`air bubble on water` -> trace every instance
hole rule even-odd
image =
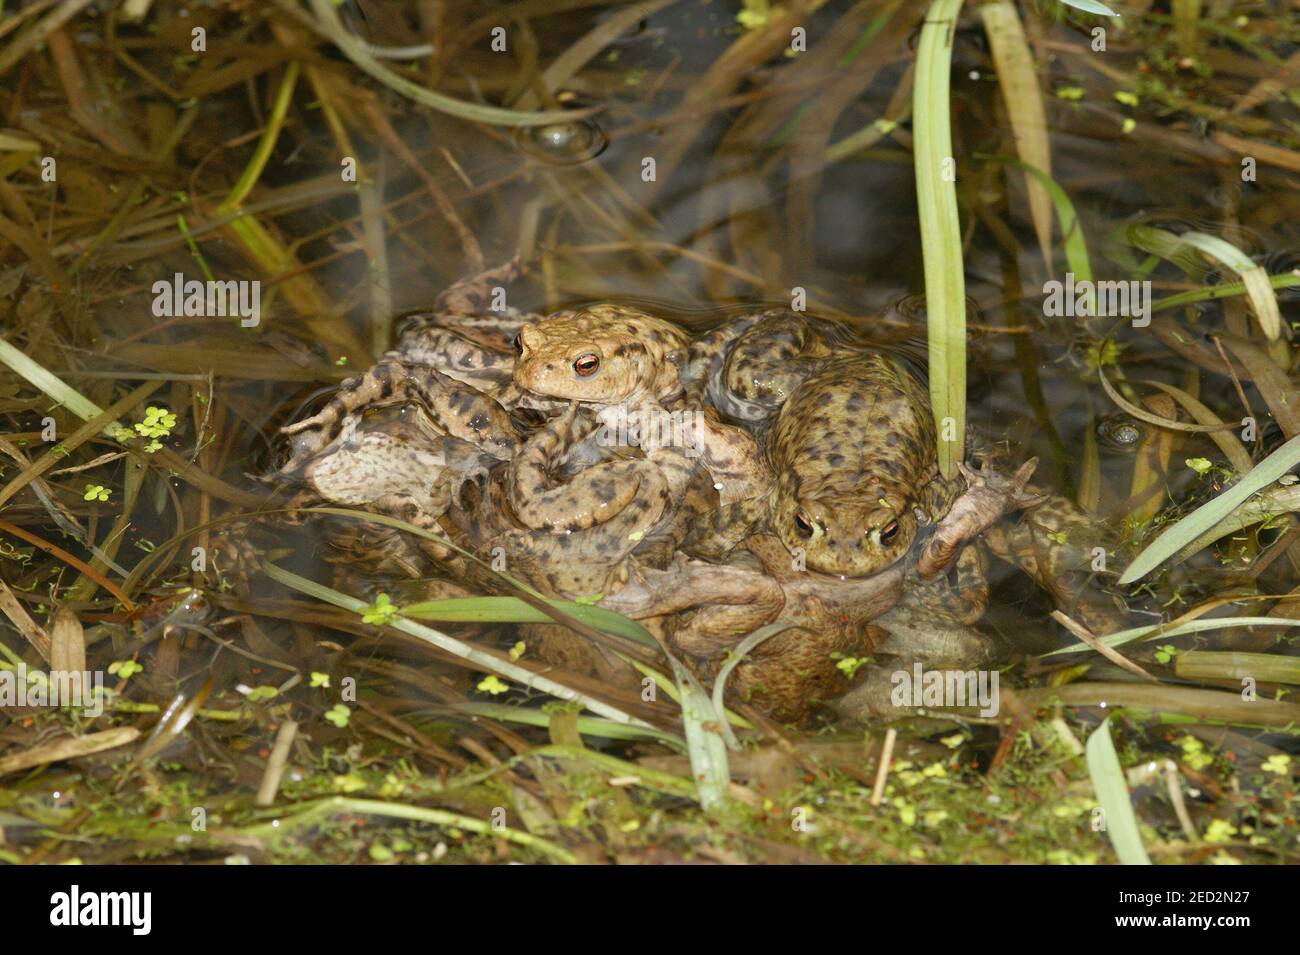
[[[515,134],[516,145],[526,154],[547,164],[558,165],[577,164],[593,158],[600,154],[608,144],[608,138],[598,124],[589,118],[520,129]]]

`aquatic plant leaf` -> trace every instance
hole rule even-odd
[[[466,102],[432,91],[409,80],[380,63],[361,40],[348,32],[339,19],[330,0],[310,0],[311,7],[322,30],[357,67],[388,87],[418,103],[459,118],[498,126],[532,126],[571,122],[590,116],[595,109],[526,112]]]
[[[622,723],[651,728],[649,724],[609,704],[510,662],[440,632],[399,616],[388,625],[472,663],[480,668],[566,701],[580,701],[593,712]],[[268,577],[283,585],[360,615],[368,606],[362,601],[266,562],[263,567]]]
[[[0,338],[0,361],[50,398],[63,405],[83,420],[89,420],[101,414],[102,409],[41,365],[4,340]],[[104,429],[104,433],[110,433],[121,426],[119,422],[111,421]]]
[[[1181,422],[1171,418],[1146,411],[1125,399],[1111,383],[1102,370],[1098,367],[1098,378],[1108,396],[1130,416],[1164,429],[1181,432],[1194,433],[1221,431],[1237,427],[1233,424],[1205,425]]]
[[[1120,15],[1096,0],[1060,0],[1066,5],[1085,12],[1106,16],[1119,17]]]
[[[725,686],[727,678],[737,665],[742,662],[748,653],[768,639],[796,625],[788,622],[776,622],[762,627],[746,636],[738,645],[731,650],[726,661],[720,669],[714,683],[712,694],[712,702],[716,712],[721,713],[725,711],[724,698]],[[739,745],[728,723],[722,721],[722,731],[730,748],[738,749]]]
[[[554,619],[516,597],[506,596],[482,596],[442,599],[411,604],[399,609],[402,615],[416,619],[449,622],[514,623],[555,623]],[[606,632],[622,636],[656,649],[658,645],[644,627],[632,620],[608,609],[565,600],[548,599],[546,602],[576,619]]]
[[[581,69],[598,56],[615,40],[632,30],[662,9],[680,0],[640,0],[599,22],[551,62],[542,74],[542,86],[549,90],[561,90]],[[520,109],[535,109],[540,99],[534,89],[529,89],[516,101],[515,106]]]
[[[688,755],[701,806],[706,812],[721,809],[727,804],[730,775],[727,753],[727,743],[720,729],[724,722],[714,707],[713,702],[695,677],[672,654],[668,654],[680,694],[680,702],[687,743]]]
[[[578,860],[570,851],[536,835],[505,826],[498,826],[487,820],[439,809],[394,802],[335,795],[304,803],[294,803],[274,808],[274,818],[264,823],[227,831],[268,841],[283,838],[299,829],[319,826],[323,820],[335,815],[357,815],[399,819],[466,831],[508,841],[543,853],[562,864],[576,864]]]
[[[1182,389],[1158,380],[1152,379],[1142,382],[1162,390],[1176,400],[1201,425],[1214,428],[1206,434],[1215,442],[1238,473],[1245,473],[1253,468],[1254,464],[1248,452],[1236,435],[1227,433],[1222,428],[1223,422],[1203,403]]]
[[[87,734],[77,737],[62,737],[51,742],[34,746],[0,758],[0,775],[78,758],[116,748],[132,742],[141,735],[140,730],[134,727],[116,727],[112,729]]]
[[[1139,554],[1120,577],[1119,584],[1126,585],[1138,580],[1233,512],[1254,494],[1275,482],[1300,462],[1300,436],[1291,439],[1258,464],[1235,484],[1216,497],[1166,529]]]
[[[1017,153],[1022,161],[1050,178],[1051,154],[1043,100],[1033,58],[1015,5],[1007,0],[997,0],[979,7],[1011,125]],[[1045,265],[1051,269],[1052,202],[1043,183],[1026,172],[1026,185],[1031,216]]]
[[[1076,282],[1092,281],[1093,277],[1087,243],[1073,203],[1068,194],[1052,177],[1042,170],[1024,162],[1001,160],[1022,170],[1041,185],[1050,199],[1055,211],[1062,239],[1068,270],[1074,274]]]
[[[1240,274],[1243,288],[1267,337],[1274,342],[1280,337],[1281,322],[1275,287],[1279,287],[1262,266],[1254,262],[1241,250],[1219,237],[1194,231],[1176,234],[1150,226],[1135,223],[1123,228],[1121,236],[1128,243],[1174,263],[1190,275],[1198,274],[1200,264],[1196,258],[1197,251]],[[1194,297],[1182,297],[1179,302],[1198,300]],[[1201,293],[1179,293],[1183,296],[1195,296]],[[1165,300],[1161,308],[1172,307]],[[1223,294],[1234,294],[1223,290]]]
[[[1120,646],[1138,639],[1157,637],[1161,639],[1195,633],[1235,627],[1256,626],[1300,627],[1300,620],[1280,617],[1220,617],[1195,620],[1175,626],[1154,625],[1128,629],[1098,638],[1100,642],[1110,647]],[[1081,642],[1046,653],[1045,657],[1091,649],[1087,644]]]
[[[1175,659],[1175,672],[1181,679],[1194,680],[1214,679],[1225,680],[1238,680],[1249,678],[1261,683],[1283,683],[1300,686],[1300,657],[1258,652],[1189,650],[1179,653]]]
[[[1245,287],[1247,296],[1251,303],[1262,328],[1270,341],[1277,340],[1281,333],[1281,320],[1277,298],[1264,267],[1254,262],[1242,251],[1221,238],[1199,232],[1185,232],[1180,237],[1183,243],[1190,245],[1226,266],[1239,274]]]
[[[1202,0],[1171,0],[1170,8],[1173,19],[1174,32],[1178,51],[1181,56],[1189,57],[1196,55],[1198,44],[1198,24],[1201,14]]]
[[[1252,525],[1274,521],[1282,515],[1300,513],[1300,484],[1285,487],[1276,486],[1251,499],[1197,538],[1180,552],[1174,559],[1180,562],[1185,561],[1202,549],[1227,536]]]
[[[1228,283],[1198,288],[1168,296],[1152,302],[1151,313],[1163,311],[1198,302],[1222,299],[1245,293],[1246,287],[1244,282]],[[1275,290],[1300,286],[1300,275],[1288,274],[1268,276],[1269,286]]]
[[[1085,749],[1087,764],[1094,790],[1105,816],[1105,830],[1121,863],[1127,865],[1151,865],[1150,861],[1142,842],[1123,771],[1118,759],[1110,733],[1109,717],[1089,736]]]
[[[918,41],[913,109],[914,161],[925,282],[931,403],[936,424],[937,448],[940,470],[946,478],[953,478],[964,455],[966,396],[966,309],[963,260],[956,190],[956,161],[952,154],[949,81],[955,25],[963,0],[932,0]]]
[[[575,724],[577,731],[582,735],[617,740],[653,739],[677,751],[685,752],[687,748],[685,742],[681,737],[657,729],[636,727],[604,719],[578,715]],[[449,705],[456,711],[503,721],[546,728],[552,718],[550,714],[534,707],[486,702],[469,702]]]

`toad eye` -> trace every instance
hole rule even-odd
[[[813,524],[802,514],[796,514],[794,518],[795,529],[797,534],[804,539],[808,539],[812,537],[814,529]]]
[[[523,342],[521,334],[517,334],[513,340],[513,346],[517,354],[522,355],[523,351]]]
[[[600,365],[600,357],[593,353],[584,353],[573,362],[573,368],[576,374],[580,377],[589,377],[597,371]]]
[[[892,521],[878,532],[878,538],[881,544],[889,544],[897,536],[899,529],[899,525],[897,521]]]

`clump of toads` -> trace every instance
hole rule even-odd
[[[286,427],[290,457],[273,477],[298,484],[304,497],[387,513],[439,533],[550,596],[591,600],[639,621],[705,678],[712,678],[746,634],[775,621],[794,624],[752,649],[728,678],[728,694],[785,721],[801,720],[823,702],[854,716],[882,715],[889,706],[889,671],[913,666],[971,668],[991,663],[994,643],[973,627],[987,605],[986,560],[989,554],[1019,566],[1088,627],[1109,629],[1118,615],[1113,603],[1081,589],[1090,521],[1063,499],[1027,491],[1033,459],[1006,477],[985,466],[945,481],[937,466],[935,427],[925,386],[900,356],[841,342],[826,322],[780,309],[733,317],[700,335],[636,308],[603,303],[544,317],[488,308],[492,290],[516,280],[523,270],[514,262],[449,287],[429,313],[412,316],[399,331],[398,346],[362,375],[347,381],[320,412]],[[559,637],[530,642],[544,658],[632,684],[639,675],[597,646]],[[479,592],[493,580],[443,548],[422,541],[423,555],[444,573],[459,573]]]

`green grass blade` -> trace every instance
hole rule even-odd
[[[979,7],[1013,134],[1016,151],[1023,163],[1042,171],[1050,178],[1051,156],[1044,104],[1034,62],[1016,6],[1009,0],[994,0]],[[1031,217],[1046,268],[1051,272],[1052,203],[1041,180],[1025,175]]]
[[[559,862],[577,865],[578,858],[568,850],[530,833],[493,825],[490,821],[441,809],[377,800],[336,795],[304,803],[289,803],[276,809],[276,818],[272,821],[231,831],[247,837],[268,841],[286,836],[299,828],[318,827],[323,820],[333,815],[359,815],[398,819],[463,830],[497,839],[502,839],[543,853]]]
[[[410,604],[402,608],[401,615],[421,620],[448,622],[494,623],[535,623],[554,624],[556,620],[518,598],[509,596],[481,596],[474,597],[441,599]],[[658,644],[644,627],[632,620],[607,609],[566,600],[546,599],[548,604],[581,622],[606,632],[625,637],[657,650]]]
[[[1105,814],[1106,832],[1121,863],[1127,865],[1151,865],[1150,860],[1143,845],[1124,776],[1110,734],[1108,717],[1089,737],[1085,749],[1087,765],[1096,796]]]
[[[949,82],[954,31],[962,0],[932,0],[917,47],[916,80],[913,95],[914,162],[925,280],[931,403],[936,423],[939,466],[944,476],[952,479],[964,455],[966,384],[966,303],[960,229],[955,183],[956,167],[952,153]]]
[[[1119,17],[1120,15],[1096,0],[1060,0],[1066,5],[1085,12],[1106,16]]]
[[[1193,633],[1217,630],[1231,627],[1262,626],[1300,627],[1300,620],[1280,617],[1221,617],[1195,620],[1171,628],[1160,624],[1128,629],[1099,638],[1100,642],[1110,647],[1117,647],[1140,639],[1173,637]],[[1091,650],[1087,644],[1080,642],[1042,655],[1048,657],[1066,653]]]
[[[566,701],[579,701],[594,713],[619,722],[644,728],[653,728],[647,723],[610,705],[508,661],[421,624],[398,616],[389,621],[387,625],[463,659],[484,670],[495,673],[538,691]],[[283,585],[338,607],[360,614],[369,607],[364,602],[267,562],[263,566],[268,577]]]
[[[1120,577],[1119,583],[1125,586],[1141,578],[1227,517],[1254,494],[1275,482],[1300,462],[1300,436],[1291,439],[1258,464],[1231,487],[1166,529],[1139,554]]]
[[[726,740],[719,729],[723,723],[709,696],[697,680],[676,657],[669,653],[668,657],[677,681],[689,759],[701,806],[706,811],[717,811],[727,805],[730,779]]]
[[[1119,227],[1111,238],[1122,242],[1171,262],[1188,274],[1196,274],[1200,269],[1200,262],[1194,249],[1182,242],[1179,236],[1166,230],[1138,223]]]
[[[1182,242],[1193,247],[1238,273],[1245,287],[1247,296],[1266,336],[1271,341],[1276,341],[1281,333],[1281,320],[1277,298],[1264,268],[1249,258],[1245,253],[1221,238],[1199,232],[1186,232],[1181,235]]]
[[[1122,238],[1129,244],[1152,253],[1177,265],[1188,274],[1196,274],[1201,268],[1195,252],[1204,254],[1237,273],[1241,277],[1242,286],[1266,336],[1270,341],[1277,341],[1281,333],[1281,318],[1275,290],[1278,286],[1261,265],[1253,261],[1241,250],[1219,237],[1191,230],[1180,235],[1138,223],[1122,228]]]
[[[0,339],[0,361],[39,390],[84,420],[89,420],[101,414],[102,409],[5,340]],[[112,422],[105,427],[105,432],[114,432],[121,424],[117,422]]]
[[[502,571],[495,570],[473,553],[460,547],[444,537],[392,516],[353,509],[328,507],[299,508],[299,513],[322,513],[352,518],[399,529],[438,543],[475,562],[512,586],[536,599],[545,601],[562,613],[567,613],[578,622],[604,629],[657,649],[659,645],[646,630],[634,621],[608,610],[568,601],[548,599],[525,582]],[[515,622],[532,622],[563,623],[552,617],[547,617],[538,610],[539,618],[522,619]],[[469,600],[506,599],[518,600],[518,604],[528,607],[526,602],[517,598],[492,598],[478,597]],[[587,615],[568,612],[571,607],[581,608]],[[481,619],[472,617],[438,618],[441,619],[468,620]],[[416,603],[414,607],[424,606]]]
[[[1152,303],[1151,312],[1154,313],[1202,301],[1211,301],[1243,294],[1247,291],[1244,282],[1236,282],[1198,288],[1161,298]],[[1268,276],[1269,285],[1274,289],[1291,288],[1300,286],[1300,275],[1288,274]]]
[[[682,738],[660,730],[637,727],[594,717],[579,716],[575,724],[579,734],[614,740],[633,740],[652,739],[680,752],[685,752],[687,748]],[[535,707],[484,702],[452,703],[450,708],[458,712],[537,727],[548,727],[552,714]]]
[[[714,683],[712,694],[712,703],[716,712],[721,713],[725,712],[724,697],[726,680],[734,668],[743,660],[750,651],[768,639],[796,625],[786,622],[776,622],[760,628],[747,636],[733,649],[729,652],[728,658],[719,671]],[[733,749],[739,749],[739,744],[726,721],[721,724],[722,731],[729,746]]]
[[[999,160],[1021,170],[1041,184],[1052,203],[1063,239],[1063,246],[1069,271],[1074,274],[1076,281],[1092,281],[1093,276],[1087,243],[1073,203],[1066,191],[1047,173],[1026,163],[1003,158]]]
[[[595,109],[532,112],[519,111],[466,102],[432,91],[409,80],[380,63],[370,52],[362,41],[347,31],[335,12],[331,0],[310,0],[310,4],[321,29],[357,67],[388,87],[418,103],[459,118],[492,125],[520,127],[574,122],[595,113]]]

